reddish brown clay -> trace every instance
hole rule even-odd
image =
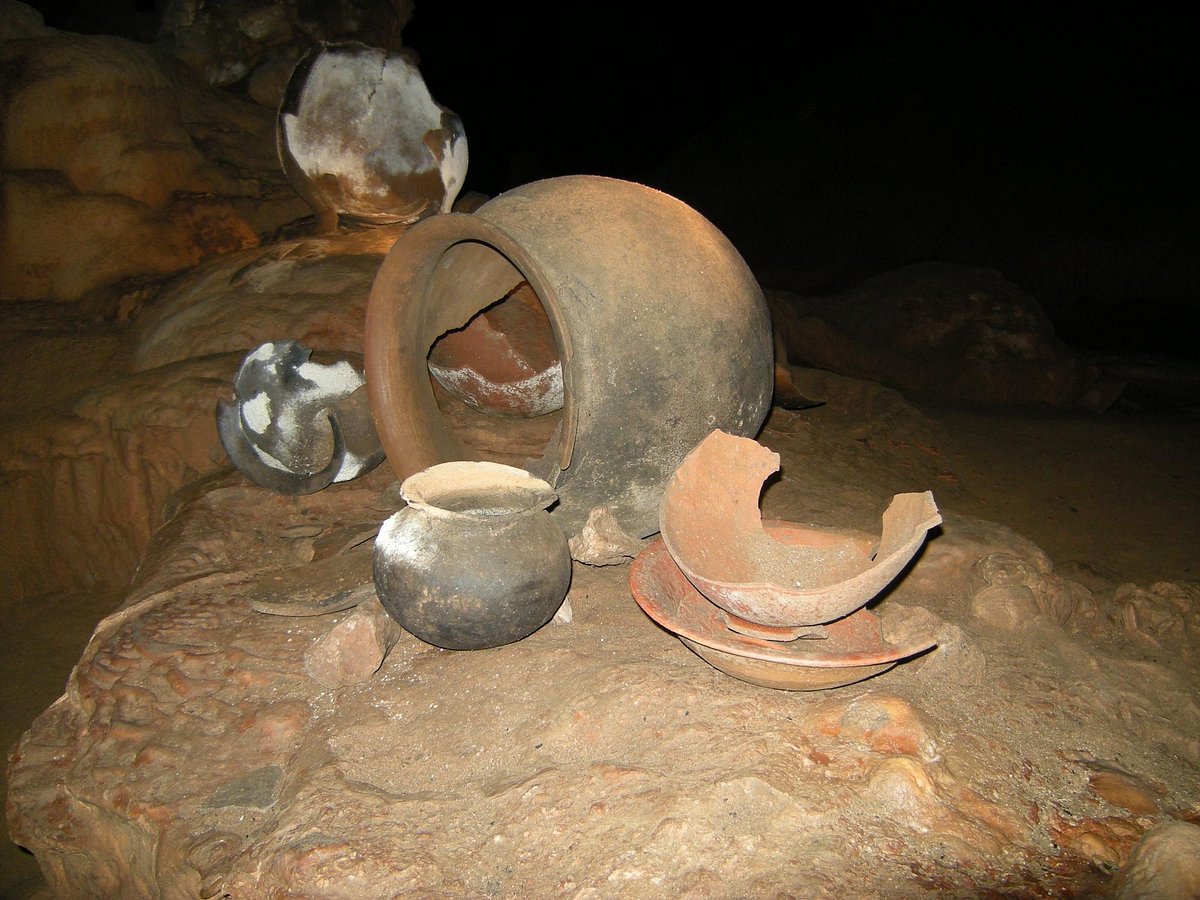
[[[391,466],[401,478],[441,462],[476,457],[442,412],[430,383],[430,351],[438,341],[528,282],[549,322],[562,372],[563,400],[558,429],[539,458],[525,463],[526,469],[547,481],[560,497],[551,513],[569,536],[579,535],[594,510],[603,509],[631,539],[646,537],[658,530],[658,507],[664,485],[689,450],[715,426],[736,434],[756,434],[769,408],[772,386],[770,321],[761,290],[741,256],[710,222],[678,200],[640,185],[598,177],[576,176],[531,183],[498,196],[470,215],[455,213],[427,218],[406,231],[382,263],[368,304],[364,349],[370,405]]]
[[[631,569],[630,584],[634,597],[645,612],[713,666],[737,678],[776,689],[817,690],[849,684],[886,671],[900,661],[936,646],[935,638],[905,634],[893,644],[883,639],[879,617],[864,609],[817,629],[810,629],[796,639],[772,640],[741,633],[731,628],[725,613],[703,597],[677,566],[660,537],[638,556]],[[806,529],[785,522],[772,522],[766,527],[773,538],[788,546],[807,540]],[[855,532],[842,532],[848,540],[861,543],[870,536]]]
[[[564,400],[562,371],[550,322],[535,293],[528,283],[523,281],[503,300],[474,317],[464,328],[449,332],[436,342],[429,355],[430,374],[451,394],[476,409],[489,414],[528,417],[546,414],[561,408]]]
[[[880,536],[849,536],[846,532],[815,526],[790,525],[786,543],[765,532],[757,503],[764,479],[779,468],[779,455],[752,440],[715,430],[687,456],[666,485],[659,522],[666,546],[691,583],[709,600],[736,616],[763,625],[787,627],[821,624],[847,615],[879,593],[917,553],[928,530],[942,521],[930,492],[897,494],[883,515]]]

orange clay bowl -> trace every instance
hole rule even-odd
[[[746,621],[777,627],[797,627],[832,622],[865,605],[899,574],[921,547],[928,530],[942,521],[930,492],[897,494],[883,515],[881,534],[871,536],[815,526],[789,525],[785,542],[765,530],[757,504],[764,479],[779,468],[779,456],[750,438],[736,437],[716,429],[686,457],[668,482],[660,509],[660,530],[668,550],[691,584],[711,602]]]
[[[920,620],[902,615],[899,607],[884,621],[866,608],[826,625],[804,629],[772,629],[741,622],[705,599],[676,565],[661,538],[651,543],[634,561],[630,576],[631,592],[643,611],[715,668],[741,680],[774,689],[812,691],[847,685],[882,673],[902,661],[935,647],[937,639],[919,633]],[[804,530],[783,521],[767,523],[769,534],[785,543],[804,538]],[[851,540],[866,540],[868,536],[848,533]],[[884,639],[882,625],[887,624],[889,639]]]

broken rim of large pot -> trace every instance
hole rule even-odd
[[[779,469],[779,456],[752,439],[736,437],[716,429],[689,454],[668,482],[660,510],[660,526],[667,549],[690,582],[714,604],[750,622],[782,627],[815,625],[832,621],[859,609],[891,582],[916,554],[929,530],[942,521],[930,492],[897,494],[882,516],[882,531],[873,549],[831,530],[805,526],[805,540],[783,544],[765,532],[758,503],[764,479]]]
[[[557,500],[557,494],[548,483],[519,468],[486,461],[454,461],[431,466],[411,476],[401,484],[401,495],[408,505],[436,517],[453,518],[508,517],[547,508]]]

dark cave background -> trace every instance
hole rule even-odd
[[[795,7],[748,2],[729,6],[710,19],[693,9],[676,17],[640,18],[635,8],[593,7],[584,28],[574,8],[533,14],[514,8],[456,17],[451,4],[419,4],[404,39],[421,52],[423,72],[436,95],[463,117],[471,144],[472,188],[489,194],[539,177],[581,171],[625,177],[663,189],[699,209],[726,233],[766,286],[817,294],[836,291],[882,271],[925,260],[991,266],[1038,297],[1064,340],[1078,347],[1113,353],[1155,353],[1196,358],[1200,233],[1196,78],[1183,23],[1148,9],[1085,16],[1010,6],[846,5]]]
[[[1194,121],[1200,105],[1191,34],[1181,17],[1147,6],[1107,12],[968,5],[832,4],[826,7],[745,2],[705,11],[698,6],[593,4],[467,4],[423,0],[403,28],[403,43],[416,51],[433,96],[464,119],[472,156],[466,189],[491,195],[534,179],[585,172],[636,180],[672,193],[709,217],[739,249],[764,286],[809,294],[833,293],[880,272],[923,260],[990,266],[1037,297],[1064,341],[1100,353],[1200,358],[1196,328],[1200,303],[1200,143]],[[161,11],[152,0],[96,5],[46,0],[36,4],[52,27],[152,40]]]

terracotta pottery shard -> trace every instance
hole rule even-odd
[[[930,492],[897,494],[882,516],[882,532],[878,537],[856,538],[836,530],[814,526],[791,525],[786,544],[764,530],[758,504],[762,482],[779,467],[779,456],[751,439],[736,437],[716,429],[685,458],[666,486],[660,514],[661,531],[668,550],[691,583],[709,600],[736,616],[764,625],[789,627],[826,623],[855,611],[882,590],[916,554],[928,530],[942,521]]]
[[[463,328],[446,333],[432,348],[429,360],[430,373],[451,394],[476,409],[489,414],[528,417],[543,415],[561,409],[564,400],[562,371],[550,322],[535,293],[526,281],[522,282],[501,301],[476,316]]]

